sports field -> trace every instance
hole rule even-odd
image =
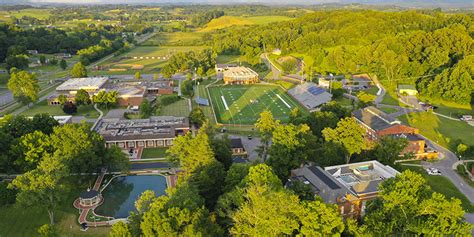
[[[211,101],[216,117],[218,123],[227,124],[232,124],[253,125],[259,117],[260,113],[266,110],[270,110],[275,118],[280,120],[283,122],[287,122],[289,118],[291,110],[295,108],[303,109],[300,105],[284,92],[280,87],[273,85],[266,85],[259,84],[255,85],[225,85],[210,87],[208,88],[210,93]]]

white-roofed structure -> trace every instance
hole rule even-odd
[[[322,88],[317,86],[315,83],[310,82],[306,82],[296,86],[289,90],[288,89],[288,94],[294,98],[301,104],[310,111],[314,111],[317,107],[328,102],[332,100],[332,95]]]
[[[108,80],[108,78],[106,77],[86,77],[84,78],[73,78],[69,79],[62,84],[56,88],[56,91],[60,93],[65,93],[74,94],[78,91],[82,89],[90,93],[94,93],[101,89]]]

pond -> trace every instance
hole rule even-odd
[[[149,190],[154,191],[157,196],[164,195],[167,186],[165,177],[160,175],[138,175],[134,176],[119,176],[114,178],[102,193],[105,202],[94,210],[96,214],[104,216],[110,216],[116,218],[128,218],[130,211],[136,211],[134,204],[135,202],[144,191]]]

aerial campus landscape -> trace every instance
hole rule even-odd
[[[403,1],[399,0],[279,1],[227,1],[93,0],[81,1],[59,0],[0,1],[0,236],[329,236],[473,236],[474,228],[474,3],[469,0]]]

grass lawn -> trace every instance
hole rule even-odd
[[[238,63],[239,60],[241,56],[239,55],[222,55],[222,54],[217,56],[216,61],[219,64]]]
[[[159,113],[159,115],[176,116],[180,117],[184,116],[185,117],[189,115],[190,111],[189,112],[188,100],[186,99],[182,99],[178,101],[169,105],[161,107]]]
[[[463,209],[469,213],[474,213],[474,206],[470,203],[469,199],[457,189],[451,181],[445,177],[441,176],[437,176],[429,175],[420,167],[406,166],[401,166],[403,171],[408,169],[420,173],[427,181],[433,191],[445,195],[448,199],[453,197],[461,200]]]
[[[334,100],[340,104],[345,107],[349,107],[352,108],[352,100],[348,98],[341,96],[341,97]]]
[[[286,90],[288,90],[296,86],[295,84],[290,82],[281,80],[276,80],[278,81],[273,81],[273,83],[274,83],[281,86]]]
[[[0,11],[0,21],[7,21],[11,20],[12,15],[13,16],[19,19],[20,19],[24,16],[27,16],[36,18],[42,20],[49,18],[51,15],[51,10],[49,9],[29,8],[31,9],[14,10],[10,11]]]
[[[46,100],[44,100],[36,104],[27,110],[21,113],[22,115],[31,116],[42,113],[47,113],[53,116],[57,116],[68,115],[64,113],[59,105],[54,105],[52,106],[48,105]],[[79,105],[77,113],[73,115],[76,116],[84,116],[88,118],[97,118],[99,117],[99,113],[93,108],[93,105],[88,105],[86,106],[80,106]]]
[[[194,100],[193,99],[192,104],[193,108],[200,107],[203,111],[206,117],[208,118],[210,122],[214,124],[216,123],[214,113],[211,106],[201,106],[196,104]],[[201,84],[197,86],[197,92],[196,90],[195,96],[197,96],[210,100],[208,93],[208,92],[206,89],[206,84],[209,84],[207,83],[201,83]]]
[[[423,112],[419,113],[412,113],[398,117],[401,121],[411,126],[415,127],[419,129],[421,134],[447,148],[453,148],[449,145],[457,139],[461,139],[465,144],[474,145],[474,127],[471,126],[464,122],[447,119],[443,117],[437,116],[432,113],[428,112]]]
[[[201,32],[179,32],[167,33],[163,32],[156,35],[148,40],[141,45],[146,46],[183,46],[187,45],[190,46],[195,45],[199,45],[202,43],[201,41],[203,33]]]
[[[112,58],[106,61],[101,63],[100,66],[113,69],[125,69],[125,71],[112,72],[107,70],[94,72],[95,74],[99,74],[102,72],[107,74],[111,73],[120,74],[132,74],[138,71],[149,73],[158,72],[158,69],[163,67],[171,56],[179,52],[198,51],[202,50],[206,48],[205,46],[139,46],[134,48],[130,51],[126,53]],[[132,66],[143,66],[143,69],[131,69]]]
[[[143,159],[156,158],[162,158],[166,157],[166,152],[168,148],[166,147],[160,147],[158,148],[144,148],[143,151],[141,158]]]
[[[397,100],[397,96],[394,92],[392,95],[391,93],[387,91],[387,92],[384,97],[382,101],[380,102],[383,104],[399,106],[399,101]]]
[[[86,190],[89,185],[95,181],[96,176],[83,176],[81,180],[77,180],[77,177],[68,178],[67,185],[70,189],[66,193],[58,206],[56,213],[55,211],[56,226],[59,232],[59,236],[108,236],[110,228],[106,227],[96,228],[89,228],[89,230],[85,232],[81,231],[77,221],[79,211],[72,206],[73,201],[75,200],[82,191]],[[37,229],[41,226],[50,223],[46,209],[38,206],[34,207],[22,207],[14,205],[9,206],[2,206],[0,213],[0,236],[38,236]]]
[[[251,17],[233,16],[223,16],[216,19],[211,20],[204,28],[199,31],[203,32],[207,32],[232,26],[245,25],[266,24],[281,21],[291,20],[294,19],[289,17],[283,16],[255,16]]]
[[[394,108],[386,107],[381,107],[377,108],[384,112],[388,114],[397,112],[398,110]]]
[[[253,125],[259,117],[260,113],[266,110],[270,110],[275,118],[280,120],[283,122],[287,122],[289,118],[291,110],[294,108],[300,108],[301,112],[306,110],[302,107],[282,90],[279,86],[257,84],[255,85],[230,85],[209,87],[209,91],[211,96],[211,103],[212,103],[219,123],[228,124],[232,124]]]

